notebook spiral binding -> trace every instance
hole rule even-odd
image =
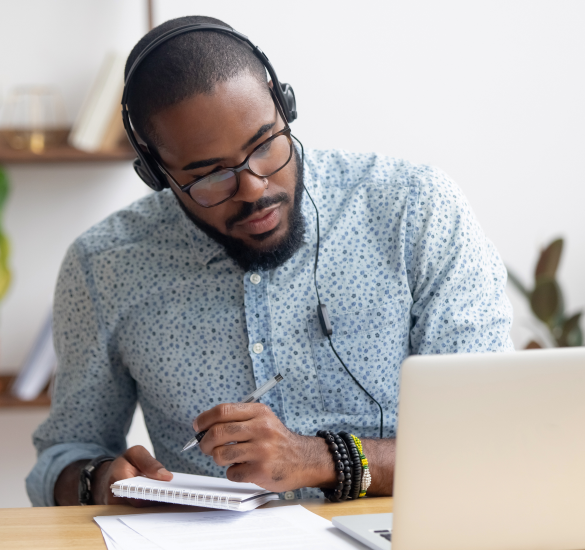
[[[120,484],[117,496],[125,498],[138,498],[175,504],[185,504],[195,506],[209,507],[228,510],[231,509],[228,496],[215,495],[211,493],[175,489],[171,490],[160,488],[150,488],[139,485],[127,484]]]

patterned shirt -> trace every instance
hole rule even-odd
[[[318,429],[345,430],[364,437],[379,437],[379,411],[344,370],[324,336],[317,317],[313,269],[316,247],[316,214],[305,193],[301,205],[306,227],[305,242],[292,258],[275,270],[245,273],[219,244],[198,229],[181,210],[171,190],[151,195],[114,214],[79,237],[69,249],[59,274],[54,303],[54,336],[59,365],[50,417],[33,434],[39,458],[26,483],[33,505],[54,505],[53,487],[61,470],[71,462],[104,454],[121,455],[137,401],[141,404],[157,459],[169,470],[222,477],[226,471],[198,449],[180,454],[183,445],[193,436],[192,421],[198,414],[222,402],[236,402],[280,372],[285,379],[261,399],[290,430],[313,436]],[[439,170],[373,154],[351,154],[340,151],[311,151],[305,155],[305,183],[319,210],[321,240],[317,279],[321,300],[327,305],[334,330],[332,344],[353,374],[384,408],[384,437],[395,437],[401,363],[410,354],[467,353],[511,350],[511,308],[505,294],[506,271],[493,245],[487,240],[459,188]],[[297,498],[318,495],[316,488],[296,490]]]

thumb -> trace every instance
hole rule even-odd
[[[173,476],[167,469],[142,446],[139,445],[129,448],[124,455],[127,461],[135,467],[139,472],[141,474],[152,479],[156,479],[164,481],[170,481]]]

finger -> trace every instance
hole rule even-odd
[[[157,505],[158,503],[153,501],[115,496],[109,486],[117,481],[141,475],[142,472],[132,464],[126,460],[124,455],[115,460],[112,464],[104,489],[106,493],[106,500],[105,504],[129,504],[135,507],[139,508]]]
[[[243,482],[256,483],[261,480],[259,480],[256,474],[256,468],[252,465],[248,463],[243,463],[239,464],[235,464],[229,467],[226,472],[226,476],[230,481],[239,482]]]
[[[96,474],[94,474],[94,487],[101,493],[104,500],[103,504],[124,504],[128,502],[128,499],[115,496],[110,488],[112,484],[120,480],[137,476],[140,472],[121,455],[110,464],[104,476],[97,479],[95,479]],[[96,473],[101,473],[99,469]]]
[[[260,403],[224,403],[214,407],[211,409],[200,414],[195,420],[193,424],[195,431],[200,432],[209,429],[213,424],[220,423],[249,420],[257,416],[264,414],[271,409],[265,405]]]
[[[248,443],[239,443],[234,445],[227,445],[215,447],[211,454],[216,464],[220,466],[228,466],[233,464],[246,462],[249,463],[257,461],[262,456],[263,460],[267,458],[258,444]]]
[[[242,443],[248,441],[252,438],[251,425],[251,421],[244,421],[240,422],[220,423],[212,425],[203,438],[200,443],[200,449],[204,454],[211,455],[214,448],[228,445],[231,443]]]
[[[130,448],[124,453],[123,457],[143,475],[152,479],[156,479],[166,481],[170,481],[173,476],[171,473],[142,446],[138,445]]]

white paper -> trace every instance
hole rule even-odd
[[[101,528],[102,535],[107,548],[107,550],[122,550],[122,549],[118,547],[107,533],[102,529]]]
[[[310,512],[301,506],[296,505],[242,512],[221,511],[190,513],[148,514],[121,516],[116,516],[123,523],[164,550],[190,549],[205,550],[251,550],[255,549],[276,550],[300,549],[304,550],[343,549],[363,549],[367,547],[337,529],[328,521]]]
[[[131,550],[135,549],[146,550],[161,550],[161,547],[152,542],[126,525],[120,520],[121,516],[99,516],[94,518],[95,522],[100,526],[108,550]],[[151,516],[155,514],[148,514]]]

